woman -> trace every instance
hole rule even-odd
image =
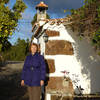
[[[41,90],[41,86],[45,84],[44,83],[46,73],[46,69],[45,62],[43,56],[38,53],[37,50],[38,52],[38,48],[37,44],[33,43],[32,43],[30,47],[30,54],[26,57],[23,68],[21,78],[22,79],[21,82],[21,86],[27,85],[26,86],[28,87],[29,97],[30,100],[40,100]]]

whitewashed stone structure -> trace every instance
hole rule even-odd
[[[48,77],[49,75],[49,79],[48,84],[46,88],[47,94],[48,99],[46,100],[51,100],[51,94],[54,93],[59,93],[61,92],[67,94],[67,96],[72,96],[73,94],[73,92],[78,93],[79,93],[79,91],[76,87],[76,85],[84,89],[83,92],[83,94],[87,94],[100,92],[100,81],[99,77],[100,65],[100,57],[96,56],[96,55],[93,49],[89,43],[85,40],[84,39],[80,41],[80,40],[77,36],[76,38],[76,34],[72,32],[69,28],[66,28],[67,24],[69,24],[71,18],[52,19],[46,19],[44,16],[44,19],[41,19],[37,21],[34,25],[32,30],[34,34],[32,35],[37,38],[40,46],[41,54],[44,55],[44,56],[47,61],[49,71],[47,74]],[[67,72],[65,71],[70,72],[66,74],[67,80],[68,81],[64,80],[64,73],[61,72]],[[48,35],[48,41],[46,42],[44,41],[45,35]],[[44,7],[45,7],[43,1],[41,6],[41,2],[39,8]],[[43,11],[42,14],[45,13],[46,15],[46,9],[41,10]],[[46,7],[48,7],[47,4]],[[76,84],[75,82],[76,80]]]

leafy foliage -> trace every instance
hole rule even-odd
[[[18,24],[17,24],[19,19],[23,18],[22,17],[22,12],[24,12],[24,11],[26,7],[26,6],[23,2],[22,0],[16,0],[16,2],[13,8],[14,9],[10,9],[6,4],[10,1],[8,0],[1,0],[0,3],[0,51],[1,51],[3,46],[5,46],[5,41],[8,41],[9,36],[12,35],[16,28]]]
[[[84,0],[84,4],[85,3],[81,8],[75,10],[73,9],[72,8],[71,13],[72,19],[74,23],[73,22],[72,27],[73,31],[74,29],[78,29],[79,35],[80,36],[84,36],[90,40],[91,40],[95,47],[96,47],[97,53],[99,48],[99,52],[100,50],[100,0]]]
[[[97,8],[97,17],[95,18],[95,22],[99,24],[100,24],[100,4]]]
[[[100,27],[99,30],[96,32],[95,33],[93,37],[92,41],[95,46],[100,49]]]
[[[10,1],[8,0],[0,0],[0,3],[4,3],[6,4]]]
[[[37,20],[37,14],[35,14],[31,23],[33,26],[34,24]]]
[[[4,52],[2,52],[3,58],[6,60],[16,61],[20,61],[24,60],[29,51],[29,40],[28,38],[26,42],[23,38],[22,41],[19,37],[17,41],[15,44],[16,45],[11,46],[9,49]]]
[[[86,4],[88,4],[98,1],[96,0],[84,0],[85,5]]]

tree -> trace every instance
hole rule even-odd
[[[4,3],[6,4],[10,1],[8,0],[0,0],[0,3]]]
[[[19,37],[17,41],[13,46],[9,47],[11,48],[7,50],[3,52],[2,51],[2,55],[5,60],[18,61],[26,60],[25,59],[26,56],[29,52],[29,39],[26,40],[26,42],[23,38],[22,41]]]
[[[83,36],[84,36],[88,38],[90,40],[91,40],[94,45],[96,50],[97,50],[97,51],[100,56],[100,0],[84,0],[84,4],[85,3],[81,8],[74,10],[72,8],[71,13],[71,15],[73,19],[72,19],[74,23],[72,24],[75,30],[77,28],[81,34],[78,35]],[[84,33],[85,31],[85,35]],[[89,32],[86,32],[87,31]]]
[[[22,12],[24,12],[24,11],[26,7],[26,6],[22,0],[16,0],[16,2],[11,10],[7,5],[7,2],[8,4],[9,0],[1,0],[0,3],[0,52],[2,49],[4,45],[5,47],[5,41],[8,41],[9,36],[13,34],[14,30],[15,31],[18,24],[18,20],[22,18]]]
[[[99,27],[98,31],[96,31],[94,35],[93,34],[93,38],[92,41],[95,46],[100,49],[100,29]]]

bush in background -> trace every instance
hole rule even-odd
[[[12,46],[8,49],[3,52],[2,51],[2,55],[5,60],[16,61],[23,61],[25,58],[29,51],[29,39],[26,40],[26,42],[23,38],[22,41],[19,37],[17,41],[13,46]]]

